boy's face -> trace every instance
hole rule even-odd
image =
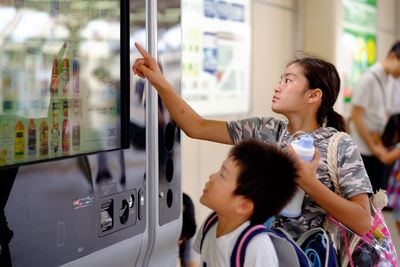
[[[240,169],[236,162],[231,158],[227,158],[223,163],[221,167],[218,172],[214,173],[209,176],[209,180],[206,184],[201,197],[200,198],[200,202],[204,205],[217,212],[222,214],[225,212],[233,212],[236,204],[241,197],[233,193],[237,186],[237,180],[240,170]]]

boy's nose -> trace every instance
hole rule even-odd
[[[214,173],[209,175],[209,179],[210,181],[214,179],[212,178],[214,178],[216,174]]]

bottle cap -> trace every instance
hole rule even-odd
[[[300,137],[299,144],[300,146],[306,148],[312,148],[314,145],[314,139],[309,135],[303,135]]]

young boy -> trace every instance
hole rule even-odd
[[[250,224],[262,224],[270,217],[277,214],[288,202],[294,194],[297,187],[295,180],[297,176],[295,161],[288,153],[275,146],[253,140],[248,140],[235,145],[230,151],[218,172],[211,174],[200,199],[201,203],[214,211],[218,217],[217,223],[212,226],[206,234],[202,243],[204,222],[200,228],[193,246],[194,250],[200,254],[201,266],[215,267],[220,266],[230,266],[230,257],[235,244],[241,232]],[[265,232],[257,235],[250,241],[246,251],[244,265],[249,267],[268,266],[278,266],[278,259],[270,237]]]

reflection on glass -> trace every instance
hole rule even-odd
[[[135,75],[134,76],[131,71],[130,82],[131,82],[130,86],[131,90],[130,95],[130,142],[134,150],[145,151],[146,145],[145,100],[146,97],[144,87],[145,85],[143,80]],[[131,58],[130,66],[134,65],[134,60],[141,56],[135,47],[135,41],[146,47],[146,33],[145,29],[146,23],[146,2],[143,0],[130,0],[130,50]]]
[[[121,136],[120,59],[120,0],[66,1],[10,1],[1,1],[0,8],[0,167],[46,159],[119,148],[121,147]]]

